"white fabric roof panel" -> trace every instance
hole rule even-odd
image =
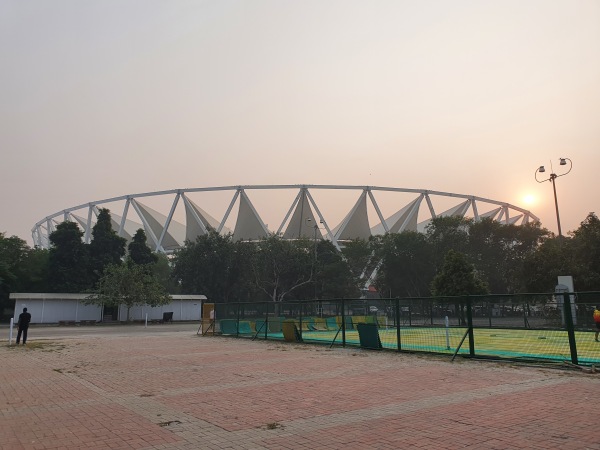
[[[485,213],[479,215],[480,219],[483,218],[491,218],[492,220],[496,218],[498,214],[502,209],[503,208],[499,207],[497,208],[492,210]]]
[[[315,225],[318,226],[318,222],[310,205],[305,191],[302,191],[293,214],[283,235],[283,239],[297,239],[301,237],[314,239],[315,231]],[[322,235],[318,230],[317,235],[318,238],[322,238]]]
[[[436,215],[436,217],[448,217],[452,216],[463,217],[467,211],[471,203],[470,199],[465,201],[441,213]],[[428,225],[431,223],[432,219],[427,219],[417,225],[417,232],[425,232]]]
[[[423,197],[422,195],[412,201],[387,219],[385,221],[390,233],[396,233],[402,231],[416,231],[417,227],[417,219],[419,207]],[[371,229],[372,235],[380,235],[385,234],[385,229],[381,223]]]
[[[217,230],[220,224],[217,220],[201,208],[186,196],[182,195],[186,212],[186,240],[195,241],[197,237],[205,234],[205,230],[212,229]],[[230,228],[224,227],[222,231],[225,234],[231,232]],[[204,226],[203,228],[198,222],[198,218]]]
[[[367,211],[366,196],[367,198],[367,191],[363,191],[354,207],[341,223],[334,229],[334,233],[337,240],[350,240],[358,238],[368,240],[371,235]]]
[[[235,241],[244,240],[256,240],[268,236],[269,232],[266,226],[256,211],[245,192],[241,189],[239,199],[239,206],[238,215],[233,235]]]
[[[167,218],[168,217],[134,199],[130,201],[135,204],[139,209],[144,219],[151,229],[152,233],[159,239],[162,233]],[[164,236],[161,247],[166,251],[174,250],[182,246],[185,236],[185,226],[182,224],[172,220],[167,231]],[[146,228],[146,232],[148,235],[148,231]]]

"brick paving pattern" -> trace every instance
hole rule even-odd
[[[28,347],[0,345],[0,448],[7,449],[335,449],[469,448],[474,449],[600,449],[597,408],[600,391],[600,375],[577,372],[462,359],[451,363],[448,358],[303,345],[197,336],[193,326],[165,326],[129,331],[127,327],[103,328],[62,335],[55,329],[33,329]]]

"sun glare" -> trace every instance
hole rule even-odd
[[[525,204],[530,205],[534,204],[536,200],[534,196],[530,194],[523,196],[523,200]]]

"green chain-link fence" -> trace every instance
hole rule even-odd
[[[596,305],[600,306],[600,291],[586,293],[501,295],[431,298],[349,299],[243,303],[216,303],[215,308],[216,330],[219,334],[255,339],[267,339],[384,349],[399,351],[424,352],[480,357],[556,361],[587,365],[600,363],[600,342],[594,341],[596,326],[592,317]]]

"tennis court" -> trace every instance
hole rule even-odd
[[[594,327],[591,318],[598,296],[585,293],[569,296],[569,308],[565,307],[564,299],[545,294],[510,296],[474,296],[470,298],[387,299],[378,301],[350,300],[291,302],[279,305],[246,303],[217,305],[218,333],[256,339],[268,339],[330,345],[349,346],[412,352],[424,352],[463,356],[559,362],[567,361],[584,365],[600,364],[600,343],[594,340]],[[373,326],[363,328],[362,340],[358,329],[361,323]]]

